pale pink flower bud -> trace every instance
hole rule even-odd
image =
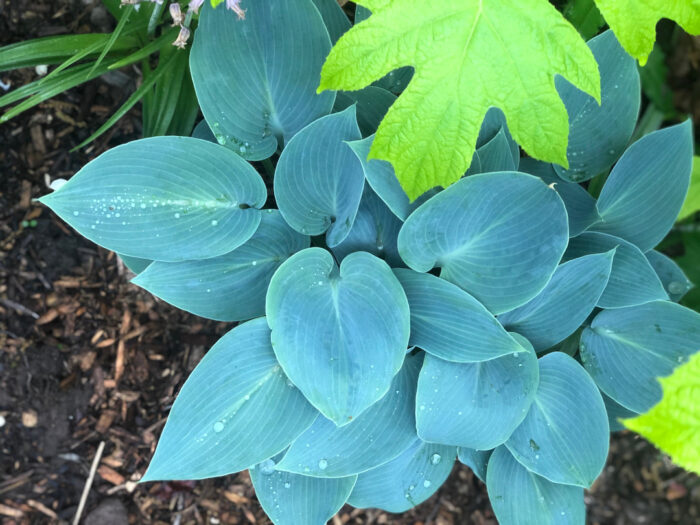
[[[185,21],[185,16],[182,12],[179,3],[171,3],[169,6],[169,11],[173,21],[172,27],[173,26],[181,25]]]
[[[179,33],[177,39],[172,44],[180,49],[184,49],[189,39],[190,34],[190,30],[186,27],[182,26]]]
[[[204,2],[204,0],[190,0],[188,10],[197,13],[200,8]]]

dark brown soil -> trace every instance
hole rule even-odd
[[[230,325],[208,321],[176,310],[130,284],[128,272],[114,255],[89,243],[31,199],[46,193],[45,176],[69,178],[89,159],[112,146],[139,136],[139,113],[133,110],[110,132],[86,150],[70,153],[129,93],[98,80],[45,103],[0,127],[0,520],[4,525],[71,522],[99,443],[106,444],[83,517],[98,525],[153,523],[269,523],[257,504],[247,473],[206,481],[135,485],[146,467],[174,396],[205,351]],[[700,524],[700,479],[677,468],[641,438],[625,433],[613,437],[610,458],[604,473],[586,496],[590,524]],[[496,524],[483,486],[466,467],[457,466],[446,484],[430,500],[402,516],[344,508],[333,524]],[[46,34],[93,30],[106,19],[96,16],[89,2],[62,0],[55,2],[0,0],[0,45]],[[18,86],[37,77],[33,70],[0,74],[0,80]],[[679,89],[679,100],[688,102],[687,89]],[[135,81],[136,71],[124,72]]]

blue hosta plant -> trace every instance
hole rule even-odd
[[[407,79],[405,71],[355,93],[316,92],[321,66],[333,42],[350,24],[333,0],[269,0],[248,2],[245,21],[205,5],[190,60],[193,80],[205,120],[190,137],[160,137],[136,141],[113,149],[94,160],[58,190],[40,199],[84,236],[120,254],[137,275],[133,281],[169,303],[203,317],[239,323],[211,348],[180,391],[143,481],[206,478],[249,469],[260,502],[275,524],[321,525],[345,504],[403,512],[430,497],[447,478],[457,457],[485,481],[497,518],[504,524],[584,524],[584,495],[606,462],[610,431],[621,428],[617,419],[648,411],[662,396],[657,377],[667,375],[700,347],[700,316],[676,303],[691,285],[672,260],[653,250],[677,217],[689,184],[692,154],[691,125],[687,122],[648,134],[627,148],[640,109],[639,80],[635,65],[609,31],[588,42],[602,75],[602,104],[563,81],[556,83],[570,116],[569,169],[522,158],[499,110],[490,110],[483,124],[470,170],[458,183],[409,201],[388,162],[367,159],[377,124]],[[608,176],[596,201],[584,187],[593,176]]]

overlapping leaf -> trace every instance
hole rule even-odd
[[[566,165],[566,148],[568,121],[565,108],[553,86],[552,78],[558,73],[599,100],[600,88],[595,59],[576,31],[551,4],[540,0],[472,0],[461,2],[405,0],[392,1],[366,0],[358,2],[373,12],[369,19],[355,26],[343,36],[332,50],[323,68],[320,89],[358,90],[397,67],[413,65],[416,69],[412,81],[390,110],[380,126],[371,149],[370,158],[380,158],[391,162],[403,187],[412,200],[435,186],[447,186],[460,178],[469,166],[474,152],[479,128],[489,107],[496,106],[504,110],[513,137],[530,154],[541,159]]]

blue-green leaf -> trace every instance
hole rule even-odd
[[[329,34],[332,44],[334,44],[351,26],[350,21],[336,0],[313,0],[314,4],[320,13]]]
[[[291,227],[304,234],[317,235],[326,232],[326,243],[331,247],[338,245],[348,234],[353,225],[363,192],[364,178],[361,164],[345,141],[357,140],[361,137],[355,118],[355,108],[352,106],[342,112],[326,116],[314,122],[302,130],[285,148],[277,165],[274,181],[274,191],[278,207]]]
[[[379,508],[389,512],[398,513],[404,512],[428,499],[444,482],[450,474],[455,461],[456,449],[452,447],[424,442],[417,438],[412,445],[399,456],[390,462],[359,475],[357,481],[348,501],[350,505],[360,508]]]
[[[253,235],[261,220],[260,209],[268,196],[264,181],[251,166],[229,150],[202,140],[184,137],[155,137],[134,141],[110,150],[89,163],[58,190],[39,199],[81,234],[101,246],[125,255],[145,259],[172,261],[209,258],[227,253],[241,245]]]
[[[603,399],[606,409],[611,432],[621,431],[627,429],[619,420],[631,418],[639,414],[624,407],[603,393],[602,394]]]
[[[501,128],[493,138],[475,151],[475,156],[478,157],[478,167],[476,173],[483,173],[505,171],[517,171],[518,168],[519,158],[514,158],[508,133],[505,128]],[[470,165],[470,172],[473,172]]]
[[[399,371],[408,345],[410,320],[408,302],[400,284],[385,262],[365,252],[357,252],[346,257],[338,268],[331,254],[320,248],[309,248],[294,255],[282,264],[273,277],[267,293],[266,309],[274,349],[281,366],[294,383],[323,414],[338,425],[346,425],[386,394],[394,375]]]
[[[205,120],[201,120],[195,127],[192,133],[192,137],[211,142],[218,143],[216,138]]]
[[[275,463],[281,458],[281,454],[250,468],[250,475],[257,498],[270,520],[276,525],[325,525],[346,502],[357,480],[357,476],[332,479],[322,479],[276,470]]]
[[[322,65],[331,47],[331,41],[321,16],[311,0],[267,0],[250,2],[246,6],[246,18],[240,21],[231,10],[215,10],[209,5],[203,6],[190,57],[192,78],[202,111],[217,140],[249,160],[259,160],[267,158],[289,141],[295,133],[314,120],[330,112],[335,96],[332,92],[316,94]]]
[[[155,262],[132,281],[165,301],[186,311],[208,318],[223,321],[241,321],[264,315],[266,292],[273,274],[283,261],[298,251],[309,247],[310,238],[300,234],[290,228],[277,210],[266,210],[257,231],[245,244],[224,255],[204,260],[175,262]]]
[[[679,302],[685,295],[689,291],[694,288],[693,284],[687,277],[677,263],[664,254],[654,250],[650,250],[645,255],[649,262],[654,269],[672,301]]]
[[[482,148],[492,141],[498,134],[502,132],[508,143],[512,158],[512,162],[516,170],[518,166],[520,158],[520,149],[518,145],[512,137],[507,127],[507,122],[503,111],[497,107],[491,107],[486,113],[482,122],[476,144],[477,151]]]
[[[600,219],[596,207],[596,202],[589,192],[578,184],[564,181],[556,175],[553,165],[529,158],[522,158],[518,170],[539,177],[547,184],[555,189],[562,199],[566,207],[569,223],[569,235],[573,237],[580,234]]]
[[[441,268],[441,277],[456,284],[471,294],[496,315],[522,305],[537,295],[550,279],[566,247],[568,240],[568,226],[565,205],[555,192],[536,177],[516,172],[499,172],[466,177],[430,199],[411,214],[400,231],[398,243],[400,255],[409,267],[420,272],[426,272],[437,266]]]
[[[603,392],[625,408],[638,413],[645,412],[662,399],[662,388],[656,378],[670,375],[675,368],[700,348],[700,314],[677,304],[665,301],[656,301],[637,306],[600,312],[594,319],[590,327],[584,330],[581,341],[581,357],[584,365]]]
[[[411,202],[401,186],[390,163],[382,160],[376,159],[367,160],[374,137],[373,135],[359,141],[347,142],[361,162],[366,180],[374,191],[397,217],[403,221],[417,208],[424,202],[438,192],[438,189],[431,189],[422,196]]]
[[[539,359],[539,384],[535,398],[525,419],[508,440],[506,445],[515,458],[529,470],[553,482],[585,487],[589,487],[602,470],[607,456],[609,444],[609,428],[606,410],[600,393],[594,382],[581,365],[568,355],[560,352],[552,352]]]
[[[394,272],[403,287],[409,302],[411,321],[410,345],[414,345],[442,359],[457,362],[478,362],[526,350],[512,338],[495,318],[481,303],[457,286],[433,275],[420,273],[405,269],[395,269]]]
[[[363,137],[367,137],[375,133],[381,121],[397,97],[393,94],[386,90],[375,86],[369,86],[361,90],[348,92],[342,91],[338,91],[334,107],[334,111],[340,111],[354,104],[357,104],[357,121]]]
[[[350,423],[341,427],[322,417],[318,418],[313,425],[296,439],[279,465],[278,469],[319,477],[342,477],[367,471],[394,459],[413,443],[416,437],[414,410],[417,378],[422,364],[422,354],[407,357],[399,374],[395,377],[387,394]]]
[[[606,252],[615,249],[610,276],[606,287],[597,304],[600,308],[619,308],[641,304],[651,301],[668,298],[663,286],[653,269],[644,255],[636,246],[620,238],[605,234],[593,232],[587,232],[571,239],[564,259],[569,260],[582,257],[589,254]]]
[[[400,267],[404,265],[398,252],[397,239],[402,223],[388,208],[385,204],[367,184],[364,189],[361,202],[351,230],[346,238],[339,244],[331,249],[339,262],[349,254],[358,251],[365,251],[383,259],[392,267]]]
[[[419,437],[426,441],[453,445],[481,450],[491,449],[505,442],[524,419],[534,398],[538,383],[538,367],[536,355],[531,347],[518,353],[478,363],[454,363],[445,361],[427,354],[419,377],[416,399],[416,422]]]
[[[132,257],[121,254],[119,256],[130,271],[131,270],[134,274],[138,274],[144,271],[153,261],[151,260]]]
[[[611,272],[614,250],[605,253],[588,255],[566,262],[558,267],[549,283],[539,295],[525,305],[499,316],[499,320],[508,330],[516,332],[526,337],[538,352],[551,347],[567,338],[584,322],[593,310],[606,287]]]
[[[515,460],[508,450],[502,446],[495,450],[489,460],[486,481],[489,498],[496,516],[500,523],[504,525],[565,525],[585,525],[585,508],[582,488],[569,485],[556,484],[528,470]]]
[[[189,377],[176,399],[149,467],[141,481],[184,479],[200,479],[233,473],[247,468],[282,451],[318,417],[318,413],[289,382],[276,360],[270,344],[270,332],[265,319],[260,318],[238,326],[221,338],[208,352]]]
[[[653,132],[643,137],[627,149],[606,180],[596,205],[603,220],[593,225],[592,229],[620,237],[636,245],[644,252],[654,248],[666,235],[678,216],[688,190],[692,168],[693,146],[691,121]]]
[[[588,44],[598,63],[601,80],[601,105],[592,97],[576,88],[562,77],[556,77],[555,82],[559,93],[567,109],[569,117],[569,136],[567,154],[569,169],[555,165],[556,172],[564,179],[573,182],[585,181],[607,170],[620,156],[629,142],[636,125],[641,101],[640,80],[636,62],[620,45],[612,31],[607,31],[590,40]]]
[[[466,465],[471,469],[478,479],[485,483],[486,482],[487,464],[493,452],[492,450],[481,451],[463,447],[458,447],[458,458],[460,462]]]

